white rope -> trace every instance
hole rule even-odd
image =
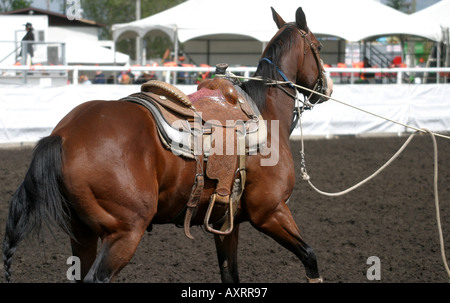
[[[416,133],[411,134],[405,142],[395,154],[382,166],[371,175],[365,179],[351,187],[341,192],[331,193],[322,191],[313,185],[307,172],[304,156],[305,154],[304,150],[303,133],[301,121],[301,116],[299,119],[301,135],[301,158],[302,156],[301,171],[303,180],[307,181],[314,190],[320,194],[332,197],[340,196],[348,193],[361,186],[366,183],[377,175],[394,161],[404,150],[410,142]],[[436,215],[440,246],[441,255],[445,269],[449,278],[450,283],[450,271],[445,253],[445,247],[441,223],[440,215],[438,183],[438,153],[437,144],[434,133],[426,129],[422,129],[423,132],[428,133],[431,137],[433,142],[434,156],[434,181],[433,181]]]
[[[438,192],[438,153],[437,144],[435,136],[430,130],[424,129],[428,133],[429,133],[432,139],[434,151],[434,190],[435,204],[436,212],[437,224],[439,235],[440,247],[442,259],[446,270],[449,277],[449,283],[450,281],[450,271],[445,253],[445,249],[440,217],[440,212]]]
[[[299,114],[299,120],[301,136],[301,171],[303,180],[307,181],[314,190],[320,194],[332,197],[340,196],[346,194],[363,185],[376,176],[393,162],[404,150],[408,145],[416,133],[412,133],[405,142],[395,154],[382,166],[371,175],[353,186],[340,192],[332,193],[322,191],[313,185],[308,174],[306,169],[305,156],[302,125],[301,120],[301,114]],[[427,129],[417,129],[417,131],[428,133],[431,137],[433,142],[434,156],[434,179],[433,183],[434,187],[434,193],[436,214],[436,218],[439,236],[440,248],[442,260],[450,282],[450,271],[445,253],[445,247],[441,223],[438,190],[438,154],[437,143],[435,137],[439,134],[436,134]],[[448,136],[440,135],[446,138],[450,139]]]
[[[356,189],[371,180],[387,167],[399,156],[414,137],[415,133],[412,133],[406,141],[396,153],[382,166],[371,175],[365,179],[345,190],[339,192],[331,193],[322,191],[315,187],[310,180],[310,176],[307,174],[306,167],[301,168],[303,180],[307,181],[314,190],[319,193],[326,196],[335,197],[339,196],[344,195]],[[303,146],[303,141],[302,145]]]
[[[450,137],[448,136],[432,132],[426,129],[421,129],[387,118],[352,105],[337,99],[330,97],[307,88],[293,83],[290,81],[273,81],[269,83],[278,85],[285,84],[290,84],[294,86],[337,102],[348,106],[374,116],[403,126],[407,128],[413,129],[419,132],[430,134],[433,142],[434,156],[434,194],[435,200],[436,218],[439,236],[441,256],[450,282],[450,271],[445,253],[445,248],[441,223],[438,190],[438,151],[435,136],[450,139]],[[302,126],[301,121],[301,112],[299,107],[299,103],[297,103],[301,135],[301,171],[303,179],[307,181],[314,190],[323,195],[330,196],[338,196],[346,194],[366,183],[377,175],[394,161],[405,149],[415,135],[415,133],[411,134],[405,142],[400,148],[387,162],[371,175],[365,179],[351,187],[343,191],[335,193],[328,193],[320,190],[313,185],[307,172],[306,168]],[[250,80],[264,81],[260,78],[250,77],[240,77],[230,74],[229,77],[240,78]],[[296,97],[297,102],[299,101]]]
[[[368,111],[350,104],[327,95],[317,92],[313,90],[300,85],[296,84],[291,81],[282,81],[270,80],[269,84],[274,85],[278,85],[289,84],[315,94],[321,96],[350,107],[363,112],[385,120],[402,126],[406,128],[409,128],[422,133],[428,133],[423,129],[419,128],[382,116]],[[231,74],[227,73],[226,77],[242,79],[249,80],[264,81],[264,79],[256,77],[250,77],[238,76]],[[450,137],[442,134],[432,132],[433,135],[448,139],[450,139]]]

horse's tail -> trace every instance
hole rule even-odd
[[[27,173],[22,183],[17,190],[12,198],[5,230],[5,234],[3,244],[3,256],[5,277],[7,282],[10,282],[11,273],[10,269],[13,255],[15,253],[18,243],[28,234],[34,230],[39,231],[43,223],[48,225],[57,223],[67,234],[71,235],[68,217],[68,208],[67,199],[65,198],[62,174],[62,138],[58,136],[49,136],[40,140],[33,151],[33,158]]]

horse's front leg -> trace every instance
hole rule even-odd
[[[276,205],[272,204],[276,208],[268,211],[261,208],[250,214],[250,223],[256,228],[269,236],[296,255],[300,259],[304,266],[306,271],[307,281],[313,283],[322,282],[322,278],[320,276],[315,254],[313,250],[302,238],[298,227],[294,220],[290,211],[285,202],[281,202]]]
[[[223,283],[238,283],[239,281],[237,259],[238,233],[239,235],[239,224],[235,224],[232,233],[226,236],[220,236],[216,234],[214,236],[216,246],[218,261],[220,269],[221,275],[221,279]]]

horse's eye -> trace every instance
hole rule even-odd
[[[322,50],[323,46],[320,42],[318,48],[319,52]]]

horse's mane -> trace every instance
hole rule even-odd
[[[264,109],[266,102],[266,89],[267,85],[265,80],[270,79],[278,79],[279,76],[276,68],[279,67],[280,59],[282,58],[282,54],[290,50],[293,42],[293,33],[296,29],[292,26],[286,26],[282,32],[267,46],[264,57],[270,60],[274,64],[271,64],[265,60],[261,60],[258,65],[257,69],[253,76],[262,78],[265,81],[251,80],[245,82],[241,85],[242,89],[254,100],[259,109]]]

